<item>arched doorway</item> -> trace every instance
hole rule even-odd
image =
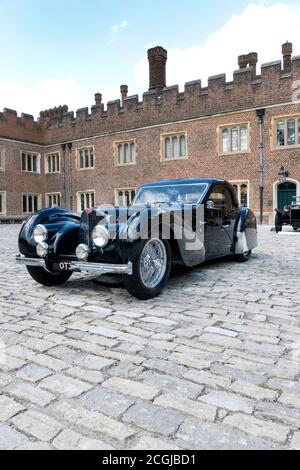
[[[286,182],[278,185],[277,190],[278,196],[277,194],[278,205],[278,209],[283,209],[285,205],[290,205],[297,193],[297,188],[295,183],[291,182]]]

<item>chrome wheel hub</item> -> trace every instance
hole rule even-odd
[[[145,245],[141,254],[140,261],[140,276],[143,283],[146,287],[151,288],[155,288],[163,279],[165,275],[167,267],[167,254],[165,246],[163,242],[159,239],[152,239]]]

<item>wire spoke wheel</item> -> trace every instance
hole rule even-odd
[[[160,284],[164,277],[167,269],[167,254],[165,246],[163,242],[159,239],[152,239],[145,245],[141,254],[139,264],[140,276],[143,283],[147,288],[154,288]]]

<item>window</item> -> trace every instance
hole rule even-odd
[[[231,192],[228,188],[221,184],[217,184],[213,189],[209,196],[209,200],[214,202],[214,208],[222,212],[220,213],[226,214],[232,209],[234,208],[234,201],[233,196]]]
[[[241,125],[237,125],[221,128],[220,135],[220,154],[241,153],[245,153],[249,151],[249,124],[243,124]]]
[[[77,193],[77,201],[78,211],[81,212],[87,209],[91,209],[95,207],[95,191],[84,191],[86,192],[81,192]]]
[[[91,169],[95,168],[94,153],[94,148],[92,147],[87,147],[83,148],[77,149],[77,168],[81,170],[82,169]]]
[[[116,206],[120,207],[124,207],[129,206],[131,205],[136,193],[136,192],[135,188],[130,188],[126,189],[119,189],[115,190],[115,200]]]
[[[287,117],[285,118],[279,119],[275,121],[274,136],[275,134],[275,144],[277,148],[293,146],[300,146],[300,117]]]
[[[28,214],[36,212],[41,208],[41,195],[37,194],[24,194],[22,197],[22,210],[24,214]]]
[[[114,144],[115,152],[115,161],[117,166],[131,165],[136,163],[136,145],[135,141],[129,141],[125,142],[118,142]]]
[[[48,208],[55,207],[60,207],[61,205],[61,194],[59,193],[53,193],[51,194],[46,194],[46,205]]]
[[[5,215],[6,213],[6,193],[4,192],[0,192],[0,215]]]
[[[247,181],[237,181],[239,182],[234,181],[232,183],[235,190],[238,198],[239,204],[242,207],[249,207],[249,182]]]
[[[5,148],[2,146],[0,146],[0,171],[4,171],[5,167]]]
[[[162,159],[166,161],[170,160],[179,159],[185,159],[187,156],[186,135],[182,133],[176,134],[162,136],[162,149],[161,153],[163,158]]]
[[[45,165],[45,170],[46,174],[60,173],[60,155],[57,151],[57,153],[49,154],[46,155],[45,160],[46,158]]]
[[[35,153],[31,153],[23,152],[21,154],[21,163],[22,171],[25,172],[36,173],[40,173],[40,155]]]

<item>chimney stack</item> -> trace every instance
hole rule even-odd
[[[148,50],[149,70],[149,91],[153,90],[157,90],[159,93],[166,85],[166,74],[167,50],[159,46],[158,47],[152,48]]]
[[[248,67],[249,65],[252,69],[252,76],[255,77],[257,72],[257,69],[258,55],[256,52],[252,52],[246,55],[240,55],[238,58],[238,64],[240,69],[244,69]]]
[[[96,93],[95,96],[95,100],[96,106],[100,106],[102,102],[102,94],[100,93]]]
[[[291,43],[287,41],[287,42],[282,45],[283,63],[283,68],[284,72],[290,73],[292,68],[292,57],[293,47],[292,43]]]
[[[123,107],[124,103],[124,102],[127,97],[128,93],[128,86],[126,85],[122,85],[120,86],[121,98],[121,103]]]
[[[252,76],[255,77],[256,75],[258,59],[258,54],[256,52],[252,52],[248,54],[248,61],[249,65],[252,69]]]

